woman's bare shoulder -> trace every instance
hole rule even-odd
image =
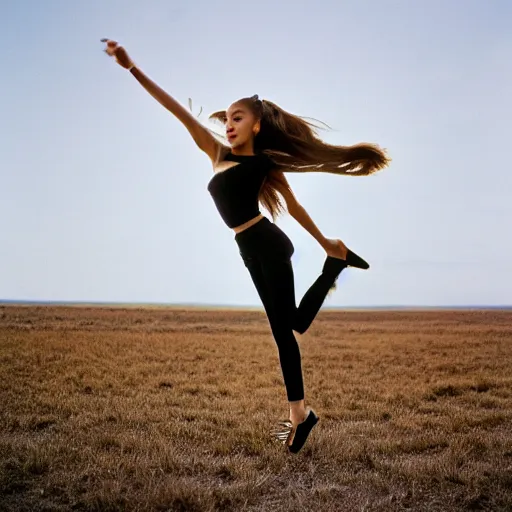
[[[229,147],[228,147],[223,144],[219,142],[218,142],[216,154],[214,159],[211,159],[212,165],[214,169],[218,166],[220,162],[224,161],[224,160],[226,156],[230,151]]]

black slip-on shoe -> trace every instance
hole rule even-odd
[[[349,249],[348,248],[346,262],[348,266],[349,266],[362,269],[367,269],[369,268],[369,264],[362,258],[353,252]]]
[[[336,277],[340,274],[342,270],[348,266],[365,270],[369,268],[369,264],[362,258],[349,249],[347,249],[347,255],[346,259],[336,258],[338,257],[327,256],[323,268],[322,272],[329,275]]]
[[[309,412],[305,420],[296,426],[295,433],[292,444],[288,446],[288,450],[292,453],[297,453],[301,450],[305,443],[314,426],[319,422],[319,418],[313,410],[309,408]]]

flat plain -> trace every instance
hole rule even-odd
[[[303,450],[294,456],[270,436],[270,431],[289,414],[276,348],[263,311],[145,307],[35,306],[0,305],[0,510],[25,511],[403,511],[512,510],[512,312],[504,310],[356,311],[322,310],[308,332],[300,338],[307,402],[321,418]]]

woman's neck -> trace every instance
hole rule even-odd
[[[234,155],[243,156],[254,156],[255,154],[253,144],[249,142],[245,144],[231,149],[231,153]]]

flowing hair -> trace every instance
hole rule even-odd
[[[259,192],[259,200],[275,220],[279,214],[286,210],[277,191],[285,187],[290,191],[290,187],[282,172],[322,172],[340,175],[361,176],[371,175],[387,166],[390,160],[385,151],[375,144],[369,143],[360,143],[349,146],[330,145],[321,140],[316,133],[317,126],[304,118],[287,112],[274,103],[267,100],[260,100],[257,94],[249,98],[244,98],[236,102],[248,107],[260,122],[260,130],[254,139],[254,152],[266,154],[274,163],[276,167],[268,175]],[[209,116],[210,119],[226,123],[226,111],[218,111]],[[228,152],[230,148],[224,147],[223,151]]]

